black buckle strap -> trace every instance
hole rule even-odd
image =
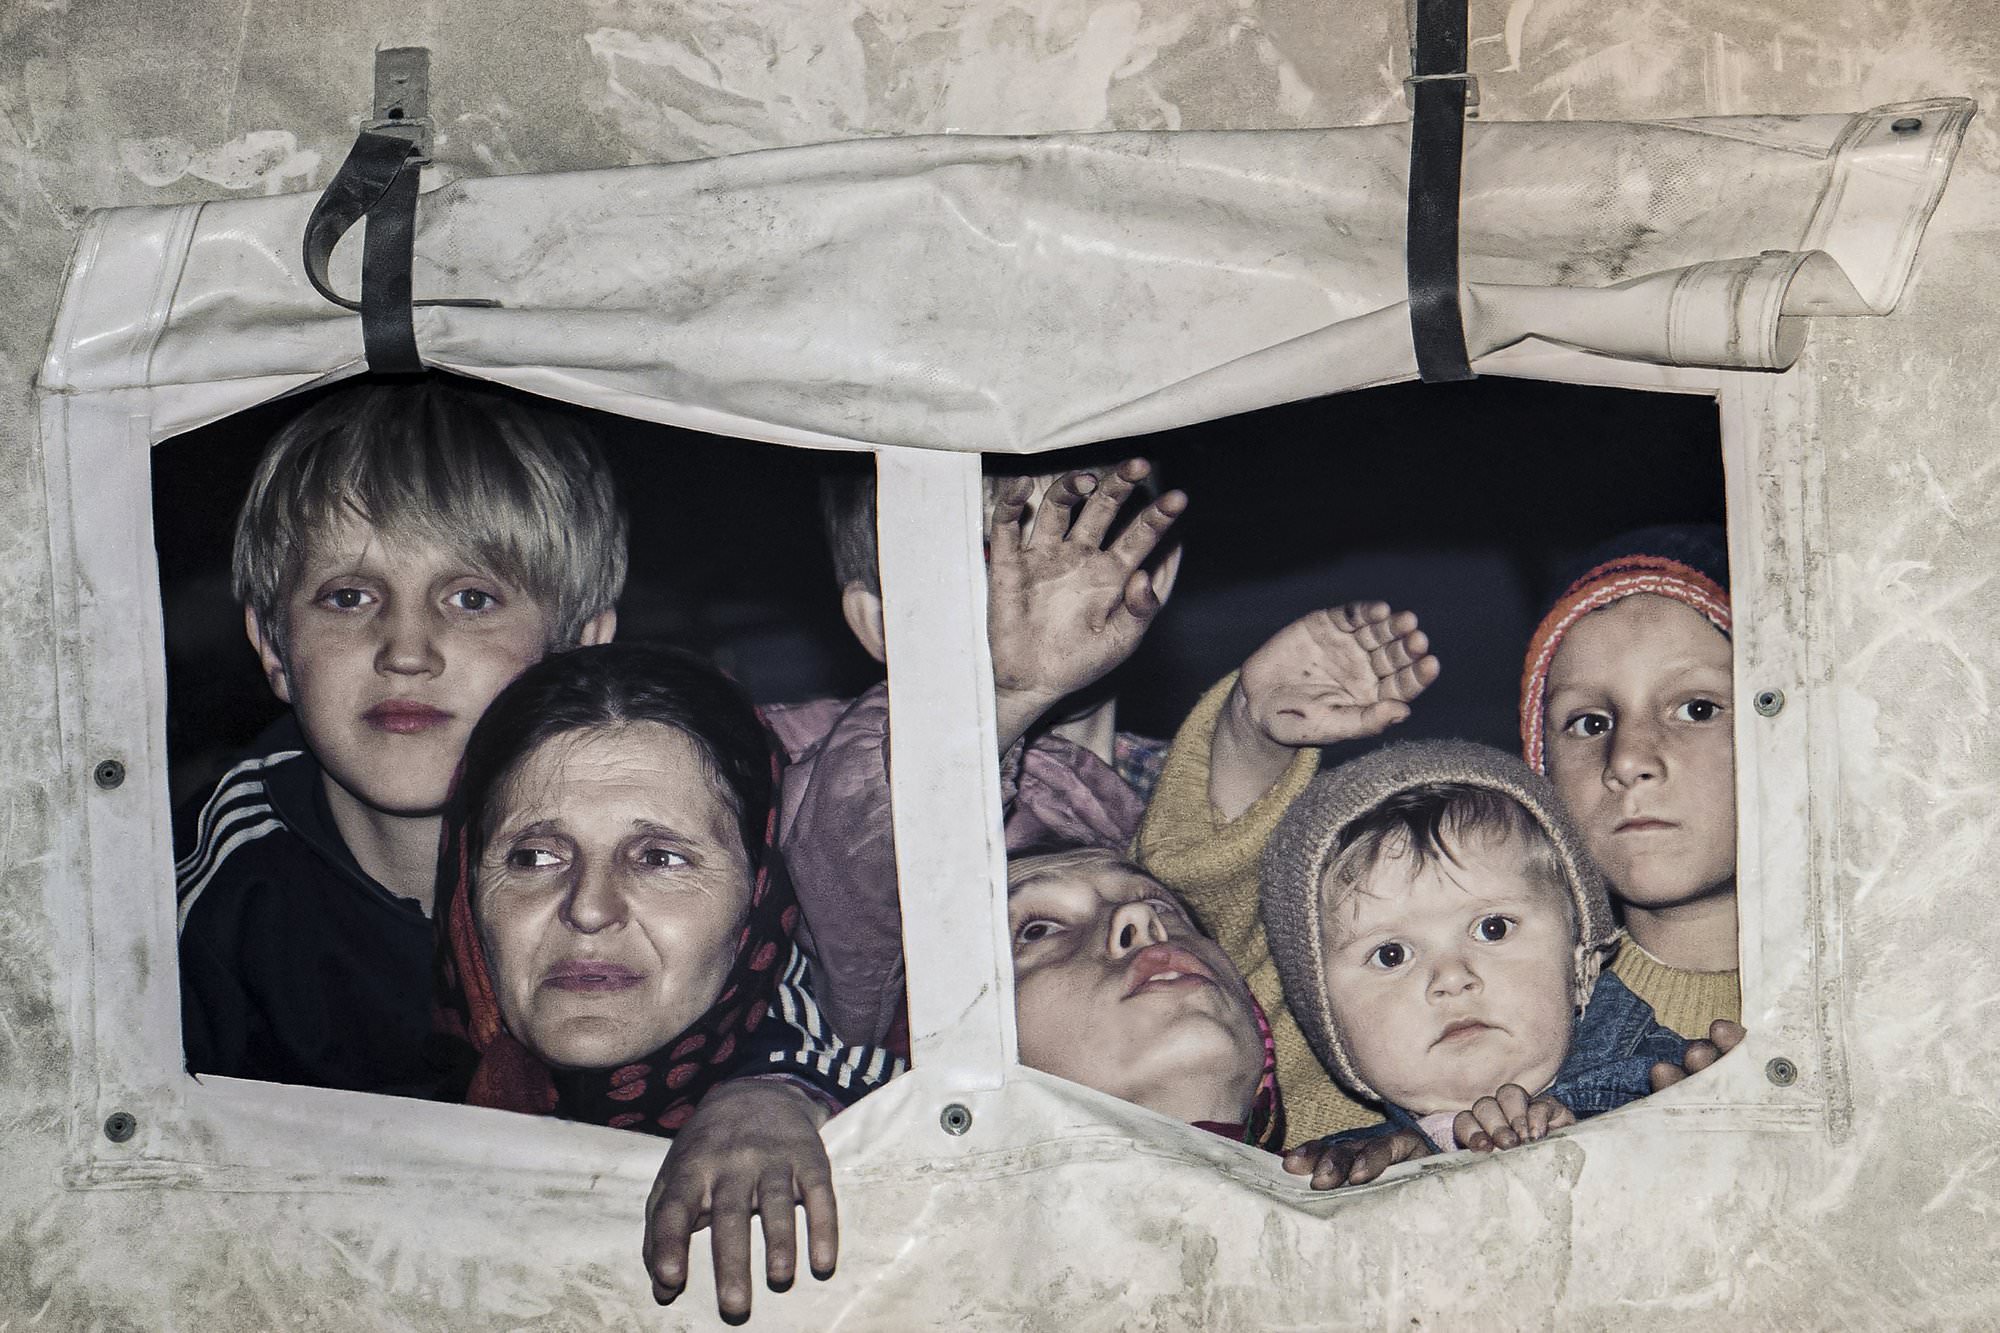
[[[313,209],[303,236],[304,267],[313,287],[329,301],[361,314],[365,354],[371,371],[412,375],[424,369],[413,328],[413,305],[498,306],[493,300],[444,298],[413,302],[412,271],[419,172],[429,160],[428,76],[430,51],[419,46],[378,49],[375,63],[374,118],[365,122],[351,151]],[[368,219],[362,259],[362,292],[359,302],[342,296],[331,288],[329,269],[332,252],[342,237],[364,217]]]
[[[334,178],[316,204],[304,232],[304,263],[308,278],[323,298],[361,314],[365,353],[370,369],[382,373],[420,373],[423,368],[413,329],[411,266],[413,261],[417,187],[422,157],[419,145],[406,137],[363,130]],[[345,298],[330,286],[329,263],[338,240],[365,216],[369,222],[364,238],[361,300]]]
[[[1468,90],[1466,0],[1414,0],[1412,76],[1408,84],[1412,106],[1406,258],[1410,319],[1418,372],[1424,383],[1473,379],[1466,347],[1460,298],[1459,225],[1464,127]]]

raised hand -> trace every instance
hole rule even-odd
[[[1539,1140],[1552,1130],[1576,1124],[1574,1113],[1561,1102],[1551,1097],[1531,1098],[1518,1084],[1506,1084],[1493,1096],[1480,1098],[1469,1110],[1459,1112],[1453,1121],[1453,1136],[1465,1148],[1478,1153],[1516,1147],[1523,1143]]]
[[[1288,1150],[1283,1157],[1284,1168],[1290,1173],[1311,1176],[1310,1186],[1316,1191],[1363,1184],[1376,1178],[1391,1165],[1433,1154],[1435,1149],[1423,1134],[1412,1130],[1397,1130],[1389,1134],[1335,1143],[1324,1140],[1316,1140]]]
[[[827,1107],[786,1080],[754,1077],[724,1083],[708,1092],[693,1117],[677,1135],[649,1196],[643,1253],[657,1302],[670,1303],[686,1286],[691,1236],[704,1227],[710,1228],[717,1300],[721,1316],[735,1323],[747,1317],[751,1307],[751,1217],[760,1215],[765,1239],[767,1284],[778,1292],[790,1287],[796,1272],[796,1206],[806,1211],[810,1268],[818,1279],[831,1276],[839,1251],[837,1217],[829,1160],[817,1131],[828,1116]]]
[[[1001,746],[1004,750],[1060,699],[1097,681],[1129,656],[1170,593],[1180,554],[1174,551],[1154,572],[1142,568],[1167,530],[1186,508],[1186,495],[1174,490],[1154,500],[1113,540],[1106,540],[1118,511],[1151,469],[1144,459],[1130,459],[1099,479],[1090,472],[1073,472],[1053,482],[1035,514],[1032,533],[1023,533],[1034,482],[1025,476],[1002,482],[989,526],[988,631],[994,673]]]
[[[1228,819],[1237,817],[1275,784],[1299,749],[1374,736],[1410,716],[1410,703],[1438,678],[1441,669],[1415,614],[1375,600],[1312,612],[1288,625],[1248,658],[1219,720],[1211,753],[1210,801]]]

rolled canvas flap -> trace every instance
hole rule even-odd
[[[1414,375],[1402,261],[1408,126],[1394,124],[1330,130],[865,139],[662,166],[459,181],[424,196],[417,249],[416,295],[497,300],[497,309],[419,308],[415,326],[428,363],[636,417],[780,443],[1026,452],[1133,434]],[[1462,214],[1468,343],[1475,358],[1534,336],[1604,355],[1661,364],[1780,370],[1799,354],[1806,316],[1884,314],[1895,306],[1973,108],[1969,100],[1941,99],[1840,116],[1722,118],[1659,123],[1499,123],[1468,126]],[[157,387],[171,403],[155,419],[192,425],[360,363],[360,322],[310,288],[297,257],[310,194],[98,214],[79,245],[42,383],[51,392]],[[358,247],[351,238],[335,254],[334,285],[353,290]]]

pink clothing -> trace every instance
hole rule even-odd
[[[888,710],[886,685],[877,685],[851,701],[819,700],[760,709],[791,760],[780,782],[779,841],[803,914],[796,937],[812,961],[815,995],[836,1032],[852,1042],[882,1043],[894,1027],[905,994],[901,926],[888,789]],[[1035,845],[1100,845],[1125,853],[1134,838],[1164,750],[1163,743],[1119,735],[1114,767],[1067,740],[1043,734],[1013,748],[1002,762],[1001,780],[1009,850]]]
[[[1454,1128],[1457,1112],[1445,1111],[1422,1116],[1418,1121],[1418,1128],[1439,1152],[1452,1152],[1460,1146],[1456,1141]]]

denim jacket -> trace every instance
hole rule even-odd
[[[1682,1063],[1687,1040],[1658,1022],[1650,1005],[1630,990],[1607,969],[1599,974],[1584,1014],[1575,1023],[1570,1049],[1552,1084],[1537,1094],[1561,1101],[1580,1121],[1650,1095],[1650,1068],[1657,1062]],[[1407,1129],[1421,1132],[1417,1116],[1393,1104],[1383,1106],[1385,1123],[1328,1136],[1316,1146],[1361,1140]]]

